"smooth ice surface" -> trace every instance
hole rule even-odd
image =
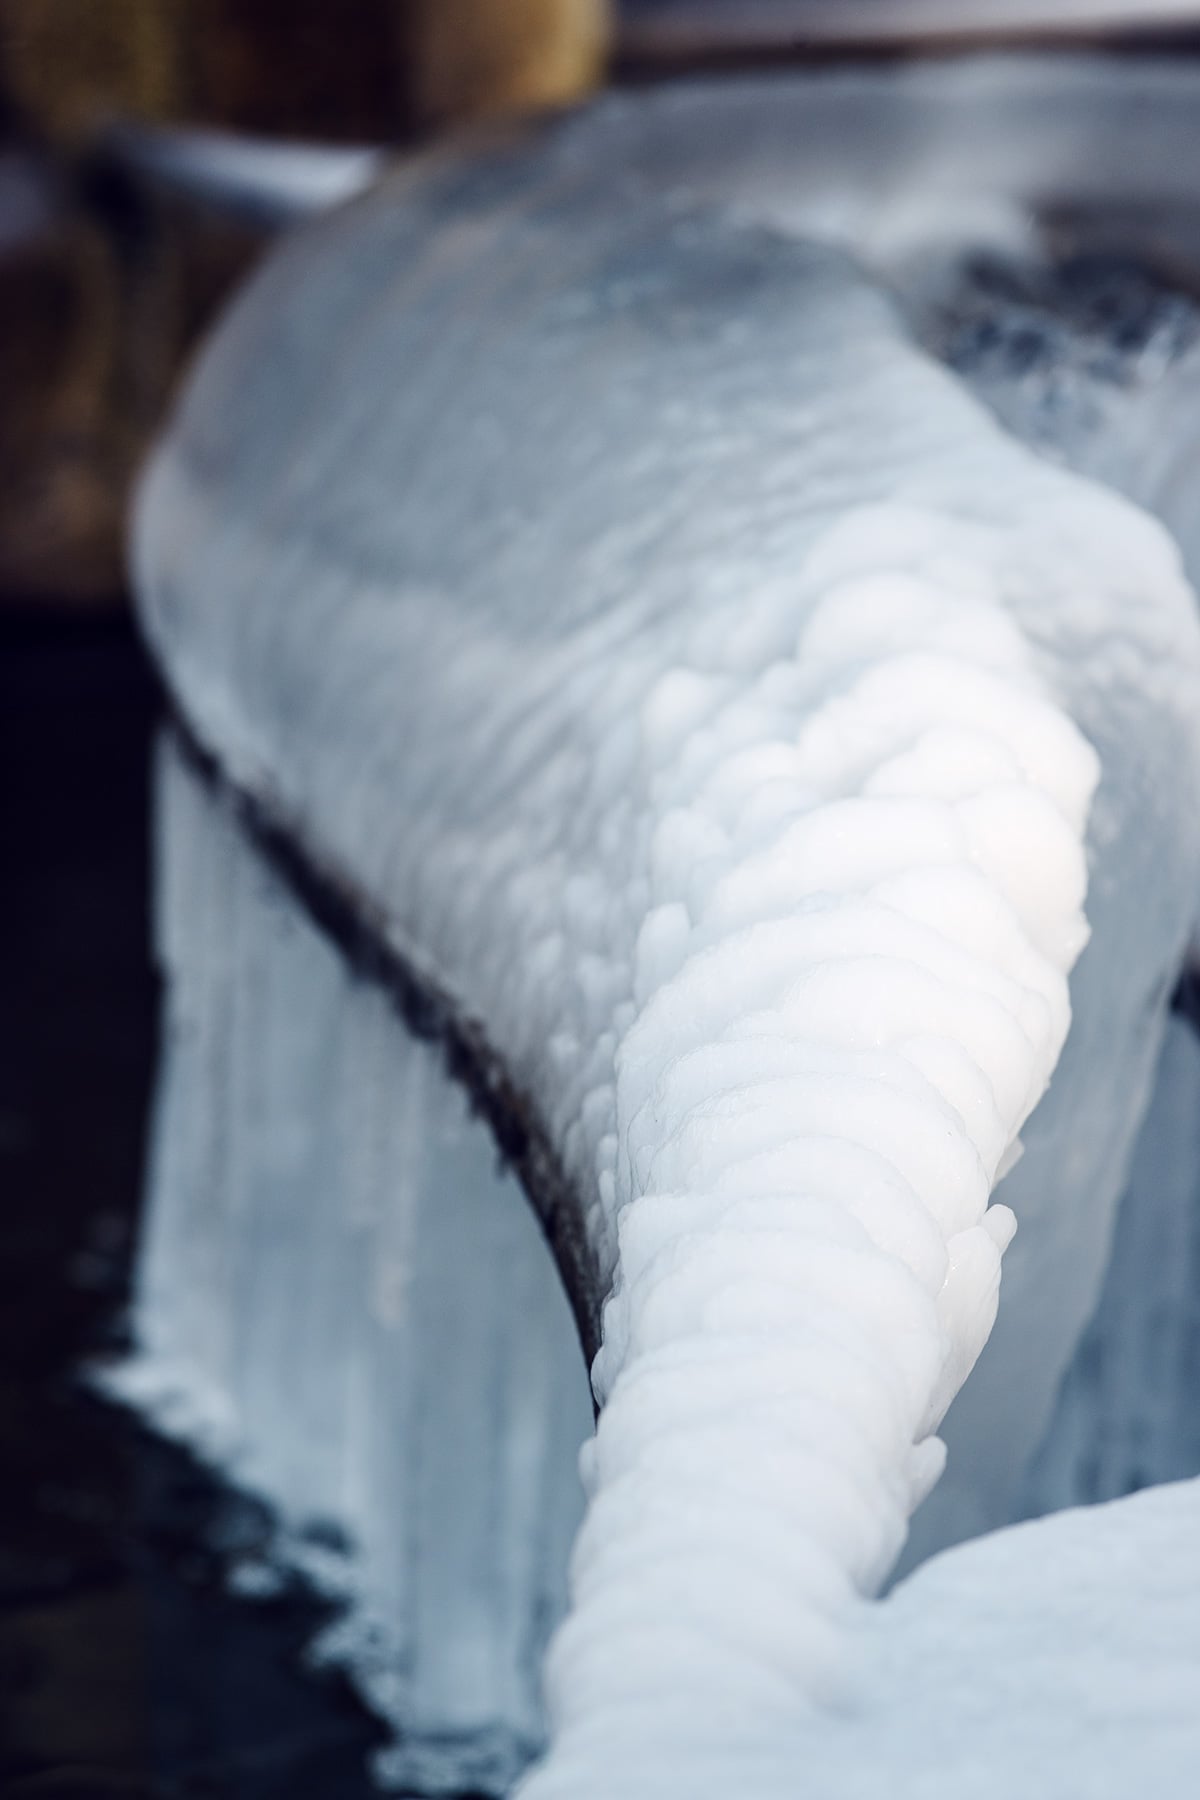
[[[1200,1469],[1200,1335],[1196,1317],[1200,1283],[1200,1037],[1192,1024],[1176,1017],[1169,1024],[1151,1102],[1143,1124],[1117,1222],[1102,1296],[1059,1397],[1051,1426],[1022,1496],[1022,1505],[1038,1512],[1080,1500],[1110,1500],[1153,1482],[1179,1479]]]

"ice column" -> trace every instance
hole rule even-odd
[[[251,839],[236,806],[168,743],[160,760],[158,949],[167,979],[163,1050],[136,1312],[139,1359],[116,1378],[119,1388],[273,1506],[282,1521],[279,1551],[345,1600],[347,1612],[324,1648],[347,1662],[373,1704],[399,1731],[382,1769],[391,1781],[425,1791],[504,1790],[543,1739],[539,1670],[548,1628],[563,1610],[563,1570],[582,1504],[574,1461],[592,1422],[585,1373],[566,1299],[525,1199],[435,1048],[410,1035],[385,988],[363,977],[312,920]]]

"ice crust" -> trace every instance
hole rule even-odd
[[[1102,1281],[1112,1224],[1200,885],[1200,826],[1176,801],[1200,767],[1200,633],[1174,545],[1134,507],[1024,450],[915,345],[899,313],[841,252],[614,179],[587,127],[484,163],[433,162],[284,245],[225,322],[142,489],[135,553],[143,618],[185,718],[222,765],[363,905],[397,951],[477,1026],[545,1124],[585,1223],[597,1297],[610,1293],[593,1380],[603,1410],[583,1465],[590,1506],[572,1561],[571,1609],[547,1665],[553,1749],[526,1794],[795,1793],[797,1766],[844,1770],[849,1792],[949,1793],[954,1759],[908,1759],[908,1789],[879,1749],[954,1637],[906,1636],[927,1595],[979,1639],[971,1571],[984,1567],[996,1606],[1019,1586],[1005,1559],[1033,1542],[1025,1593],[1072,1570],[1055,1547],[1095,1545],[1096,1519],[963,1550],[876,1603],[913,1511],[942,1469],[937,1426],[989,1334],[1007,1240],[1003,1323],[956,1411],[951,1467],[917,1523],[927,1549],[1007,1519]],[[1090,1617],[1071,1600],[1057,1617],[1064,1656]],[[1020,1700],[1057,1732],[1037,1682]],[[882,1722],[856,1735],[873,1691]],[[1127,1515],[1160,1520],[1156,1496]]]

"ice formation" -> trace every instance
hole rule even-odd
[[[386,159],[380,149],[248,137],[212,129],[153,126],[126,122],[108,126],[103,139],[105,152],[152,184],[188,196],[193,203],[212,207],[261,227],[282,225],[305,218],[357,195],[379,176]]]
[[[159,766],[158,956],[167,978],[163,1058],[149,1173],[153,1204],[142,1244],[138,1313],[142,1358],[118,1374],[120,1390],[274,1506],[282,1523],[281,1555],[341,1598],[345,1613],[317,1650],[350,1663],[372,1706],[402,1734],[380,1771],[419,1791],[504,1790],[544,1736],[538,1674],[548,1624],[563,1612],[568,1551],[583,1505],[574,1463],[592,1418],[573,1320],[532,1214],[436,1052],[403,1029],[388,991],[345,958],[304,911],[246,826],[232,797],[206,784],[188,758],[167,745]],[[262,1570],[234,1563],[233,1585],[251,1591]]]
[[[416,1745],[396,1771],[434,1782],[509,1778],[540,1733],[530,1671],[555,1604],[554,1555],[576,1503],[560,1472],[577,1402],[550,1293],[526,1277],[518,1229],[435,1063],[316,935],[301,956],[268,870],[279,841],[381,956],[426,1029],[469,1064],[485,1111],[519,1113],[519,1159],[595,1358],[599,1427],[583,1458],[588,1510],[572,1559],[570,1608],[547,1662],[551,1752],[522,1791],[534,1798],[796,1792],[798,1766],[849,1793],[1008,1793],[1026,1768],[1021,1731],[969,1787],[921,1682],[958,1681],[947,1717],[982,1716],[962,1664],[983,1644],[1001,1702],[1107,1794],[1153,1751],[1170,1780],[1190,1724],[1175,1702],[1197,1655],[1164,1594],[1141,1618],[1175,1634],[1166,1698],[1139,1686],[1110,1737],[1084,1732],[1073,1670],[1107,1683],[1122,1660],[1094,1631],[1097,1568],[1127,1608],[1154,1532],[1181,1555],[1196,1504],[1189,1487],[964,1547],[874,1600],[943,1461],[937,1426],[989,1335],[1006,1244],[1004,1324],[956,1410],[954,1455],[920,1520],[928,1547],[1007,1520],[1104,1277],[1109,1238],[1200,886],[1200,825],[1177,801],[1200,769],[1200,627],[1171,539],[1127,501],[1032,454],[919,347],[896,305],[838,247],[799,236],[655,167],[671,106],[647,102],[639,138],[627,103],[498,157],[433,159],[282,246],[225,321],[143,486],[134,556],[144,619],[188,733],[218,772],[168,780],[164,926],[174,1002],[142,1303],[146,1393],[181,1392],[293,1520],[330,1515],[366,1546],[356,1620],[387,1613],[375,1693]],[[494,1365],[489,1397],[443,1399],[438,1382],[475,1356]],[[447,1158],[445,1203],[433,1161],[376,1214],[373,1197],[416,1158]],[[1123,1518],[1134,1566],[1123,1588],[1109,1564]],[[394,1403],[387,1372],[401,1340],[411,1368]],[[489,1568],[472,1609],[461,1569]],[[488,1506],[463,1500],[486,1468]]]

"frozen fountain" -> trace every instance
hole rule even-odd
[[[1200,895],[1200,635],[1193,596],[1194,144],[1200,76],[1156,64],[988,61],[670,89],[607,100],[570,121],[420,160],[281,244],[215,333],[143,486],[133,552],[143,619],[176,711],[160,768],[159,942],[168,1000],[133,1363],[123,1390],[277,1507],[282,1552],[346,1597],[332,1644],[398,1733],[381,1775],[429,1791],[506,1790],[549,1739],[528,1799],[708,1795],[1127,1795],[1136,1779],[1182,1795],[1200,1749],[1200,1493],[1193,1447],[1196,1047],[1168,1014]]]

